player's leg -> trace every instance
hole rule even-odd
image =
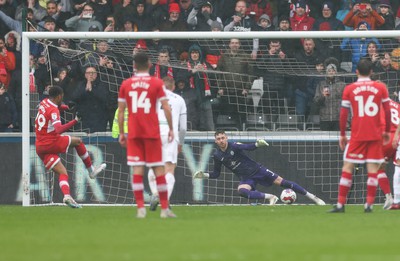
[[[367,194],[366,203],[364,207],[365,211],[366,212],[370,212],[372,211],[372,207],[374,203],[377,191],[378,183],[377,173],[379,168],[379,163],[366,163],[368,175],[367,182]]]
[[[75,137],[71,137],[71,142],[70,146],[75,148],[76,151],[78,155],[82,160],[88,170],[90,178],[94,179],[98,174],[105,170],[107,164],[103,163],[98,166],[93,166],[91,158],[86,148],[86,147],[81,138]]]
[[[275,180],[274,179],[274,184],[280,186],[284,188],[289,188],[298,193],[305,196],[311,200],[314,201],[315,204],[320,205],[325,205],[325,202],[321,199],[319,198],[315,195],[309,192],[304,188],[298,184],[292,181],[281,178],[283,177],[277,176]]]
[[[148,175],[148,181],[151,192],[150,205],[149,209],[150,211],[154,211],[156,210],[159,203],[159,197],[157,187],[156,177],[152,168],[149,168]]]
[[[346,161],[344,161],[342,169],[342,173],[339,182],[338,195],[338,199],[337,203],[332,210],[328,212],[335,213],[339,213],[344,212],[344,204],[345,206],[347,200],[347,196],[351,188],[352,184],[352,175],[354,168],[354,163]]]
[[[383,206],[384,209],[389,209],[393,203],[393,199],[390,187],[389,180],[386,174],[386,163],[384,163],[380,165],[377,175],[378,184],[381,189],[385,195],[385,202]]]
[[[176,164],[175,164],[171,162],[166,162],[165,165],[165,176],[167,184],[168,195],[168,199],[169,201],[174,188],[175,180],[174,172],[175,170]]]
[[[393,210],[400,210],[400,159],[399,157],[396,161],[394,173],[393,178],[393,187],[394,199],[394,203],[391,207],[390,209]],[[397,154],[400,154],[399,151]],[[396,156],[397,159],[397,155]]]
[[[163,218],[176,217],[174,213],[173,213],[169,209],[168,194],[166,181],[165,177],[165,173],[164,164],[162,160],[162,152],[161,139],[147,139],[143,142],[145,142],[145,157],[147,166],[152,168],[156,177],[157,189],[159,197],[161,208],[161,217]]]
[[[63,201],[64,203],[72,208],[81,208],[81,206],[75,202],[70,193],[70,188],[68,180],[68,176],[67,171],[65,167],[62,163],[61,161],[58,161],[52,168],[51,170],[58,174],[59,180],[59,185],[62,192],[64,196]]]
[[[168,196],[168,200],[169,200],[172,194],[174,188],[175,180],[174,172],[175,170],[178,157],[178,142],[175,140],[171,141],[173,142],[168,142],[168,136],[165,135],[161,137],[163,146],[162,145],[163,153],[162,151],[163,156],[163,160],[165,163],[165,176],[167,184]]]
[[[244,198],[251,199],[256,199],[265,200],[265,199],[269,200],[269,205],[273,205],[277,202],[278,198],[275,195],[258,191],[255,189],[257,184],[256,179],[259,177],[261,177],[261,173],[256,173],[256,175],[249,179],[241,180],[238,187],[238,191],[240,196]],[[271,185],[269,184],[262,184],[265,186]]]

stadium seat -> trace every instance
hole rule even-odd
[[[279,131],[298,131],[303,130],[305,129],[305,125],[304,116],[302,115],[287,115],[282,114],[278,116],[277,120],[274,124],[274,130]]]
[[[306,126],[306,130],[320,130],[320,116],[318,115],[310,115],[307,117]]]
[[[239,127],[238,122],[232,115],[224,114],[219,114],[217,117],[216,124],[216,128],[218,129],[220,128],[226,130],[234,130],[239,131]]]
[[[267,115],[260,113],[248,113],[247,116],[246,122],[245,129],[249,131],[270,131],[272,128],[272,123],[271,118]]]

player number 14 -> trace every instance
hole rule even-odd
[[[151,105],[150,100],[151,99],[147,98],[147,91],[142,91],[138,96],[138,92],[136,91],[130,91],[129,94],[132,100],[132,113],[137,113],[138,109],[139,108],[140,108],[144,109],[144,113],[147,114],[150,112]]]

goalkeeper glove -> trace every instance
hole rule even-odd
[[[269,144],[263,139],[258,139],[255,144],[255,145],[257,148],[260,147],[269,146]]]
[[[75,113],[75,120],[78,122],[80,122],[82,118],[78,111]]]
[[[196,179],[205,179],[209,178],[209,173],[205,173],[202,171],[198,171],[194,173],[193,178]]]

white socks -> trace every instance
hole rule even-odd
[[[152,195],[158,195],[158,193],[156,181],[156,177],[152,169],[150,169],[148,173],[148,179],[149,185]],[[165,177],[167,185],[168,196],[168,200],[169,199],[173,191],[175,182],[175,178],[173,174],[171,173],[166,173]]]
[[[400,202],[400,168],[399,166],[395,166],[395,169],[393,179],[393,186],[394,202],[395,204],[399,204]]]

